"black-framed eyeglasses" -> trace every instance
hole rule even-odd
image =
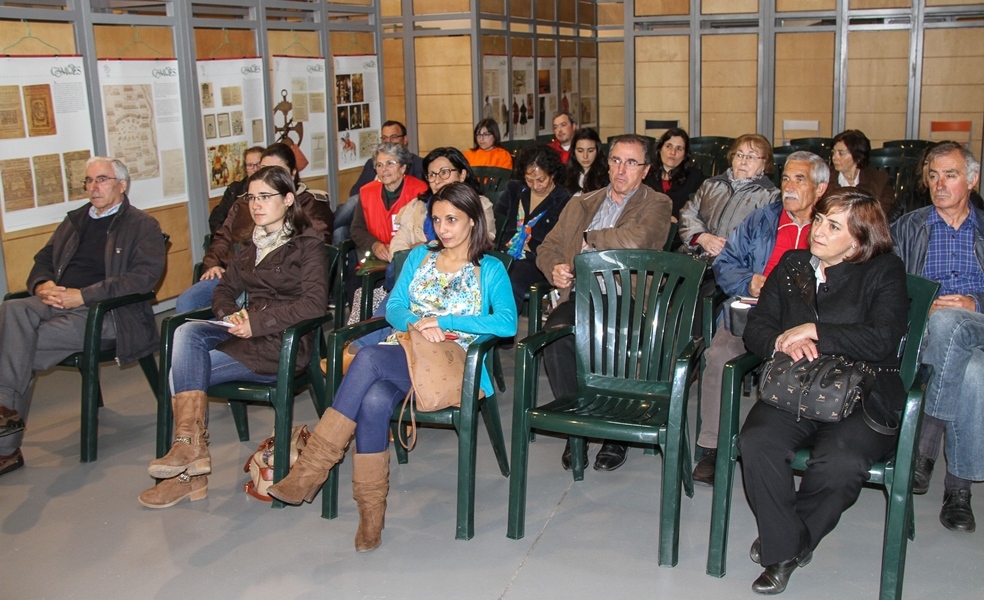
[[[452,174],[456,170],[449,168],[442,168],[435,172],[428,172],[426,175],[426,179],[429,181],[442,180],[446,180],[450,178]]]

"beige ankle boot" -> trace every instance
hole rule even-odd
[[[288,504],[298,505],[305,501],[311,502],[328,476],[329,470],[342,459],[355,430],[356,423],[332,408],[328,408],[314,429],[305,447],[287,477],[266,490],[269,495]]]
[[[386,500],[389,488],[389,450],[380,453],[366,454],[355,453],[353,459],[353,497],[357,503],[359,511],[359,526],[355,539],[355,547],[358,552],[365,552],[373,550],[381,544],[381,532],[385,525]]]
[[[207,474],[211,472],[210,455],[207,447],[208,435],[205,425],[207,418],[207,397],[204,391],[188,391],[175,394],[172,398],[175,426],[173,446],[165,456],[151,462],[148,468],[149,476],[161,479],[170,479],[184,473],[190,476]]]
[[[173,506],[188,496],[192,502],[203,499],[207,496],[207,476],[189,476],[183,473],[175,477],[163,480],[157,485],[143,492],[138,499],[143,506],[150,508],[165,508]]]

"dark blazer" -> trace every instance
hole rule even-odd
[[[672,184],[666,194],[671,199],[673,204],[672,215],[678,219],[681,209],[707,178],[700,168],[695,165],[691,165],[688,172],[686,180],[681,184]],[[652,168],[643,182],[657,192],[663,193],[661,177]]]
[[[522,204],[526,221],[543,212],[547,212],[531,229],[531,234],[528,241],[530,249],[525,258],[535,260],[536,253],[539,246],[556,223],[571,197],[570,192],[560,184],[556,185],[549,195],[536,207],[532,214],[529,209],[531,196],[531,189],[522,182],[513,180],[508,182],[506,190],[501,194],[494,207],[494,213],[507,216],[503,232],[498,241],[499,250],[506,251],[509,242],[517,230],[517,223],[518,207]]]
[[[217,349],[231,356],[257,374],[277,374],[282,332],[299,321],[323,315],[328,307],[328,283],[326,279],[327,256],[324,247],[325,242],[322,233],[309,227],[266,256],[259,264],[255,265],[256,248],[251,239],[242,243],[213,293],[212,308],[216,318],[222,318],[240,310],[235,301],[245,290],[248,300],[247,307],[252,334],[251,338],[233,338],[218,345]],[[312,336],[305,336],[299,348],[297,363],[299,373],[309,360],[312,347]]]
[[[870,167],[866,167],[860,170],[857,189],[871,195],[878,200],[886,216],[892,213],[895,196],[895,192],[886,172]],[[831,170],[829,185],[824,195],[828,195],[832,192],[841,188],[838,182],[838,172]]]
[[[865,361],[873,367],[898,368],[898,348],[907,328],[908,299],[905,268],[900,258],[893,254],[879,255],[862,264],[842,263],[826,269],[827,281],[817,290],[817,280],[810,262],[812,255],[808,250],[794,250],[786,253],[766,281],[756,308],[750,311],[743,337],[748,350],[765,359],[772,356],[776,338],[787,329],[810,322],[817,324],[817,350],[823,354],[840,354]],[[878,372],[871,396],[864,402],[864,409],[876,422],[891,427],[897,426],[906,395],[900,376],[897,372]]]

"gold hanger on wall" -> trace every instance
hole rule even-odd
[[[375,52],[373,49],[367,48],[359,41],[356,35],[356,32],[352,31],[354,32],[350,32],[351,36],[350,49],[358,50],[367,55],[371,55]]]
[[[226,46],[230,46],[239,51],[243,57],[249,56],[251,53],[238,44],[233,42],[230,40],[228,30],[224,27],[222,31],[224,35],[224,41],[220,44],[210,53],[209,58],[214,58],[218,51]]]
[[[15,47],[24,42],[33,40],[55,51],[56,55],[61,53],[59,48],[34,35],[31,30],[30,24],[27,20],[22,20],[26,28],[26,34],[13,43],[3,48],[1,52],[5,52],[10,49]]]
[[[293,41],[282,49],[281,52],[285,52],[294,46],[300,47],[308,57],[313,55],[300,41],[296,32],[292,30],[291,32],[293,35]]]
[[[134,39],[122,47],[117,53],[117,58],[122,58],[125,51],[134,46],[143,46],[155,54],[159,57],[163,57],[162,53],[157,50],[146,43],[140,40],[139,31],[139,26],[132,26],[134,33]]]

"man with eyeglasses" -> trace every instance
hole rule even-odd
[[[349,230],[356,210],[359,206],[359,190],[365,185],[376,180],[377,174],[374,163],[374,159],[370,158],[365,164],[359,178],[351,188],[348,199],[335,210],[335,224],[333,242],[337,244],[349,238]],[[380,139],[380,144],[399,143],[405,147],[409,146],[406,126],[399,121],[389,120],[382,125]],[[406,173],[423,181],[424,175],[423,165],[421,157],[411,153],[412,161]]]
[[[243,161],[245,172],[245,177],[231,184],[227,187],[222,199],[211,212],[208,218],[210,233],[213,237],[220,226],[221,227],[235,201],[246,193],[246,180],[259,169],[261,158],[264,148],[260,146],[254,146],[247,149],[243,155]]]
[[[577,130],[577,123],[571,112],[558,112],[553,119],[553,127],[554,139],[549,145],[560,154],[561,160],[566,166],[571,151],[572,141],[574,134]]]
[[[609,159],[610,186],[585,195],[573,197],[564,209],[557,223],[538,248],[536,265],[559,291],[561,303],[552,311],[544,329],[575,324],[575,307],[571,293],[574,283],[573,260],[580,252],[616,249],[661,249],[667,240],[672,210],[672,202],[669,197],[641,184],[650,169],[649,157],[651,152],[649,140],[637,135],[627,134],[616,137],[612,144]],[[544,348],[544,366],[555,398],[577,393],[577,380],[574,336],[567,336]],[[627,446],[621,442],[605,441],[596,458],[594,469],[610,471],[619,468],[626,460]],[[562,456],[562,467],[568,471],[571,466],[571,452],[569,442]]]
[[[35,264],[27,280],[28,298],[7,300],[0,304],[0,475],[24,467],[24,460],[20,448],[30,402],[30,390],[35,372],[46,370],[72,354],[82,350],[88,310],[91,304],[114,297],[151,291],[162,275],[166,261],[162,232],[156,219],[131,205],[126,195],[130,182],[128,170],[120,160],[94,156],[87,161],[85,184],[90,202],[68,214],[44,247],[35,256]],[[149,301],[118,308],[109,312],[100,335],[105,342],[115,340],[118,364],[125,365],[151,354],[158,346],[158,332]]]

